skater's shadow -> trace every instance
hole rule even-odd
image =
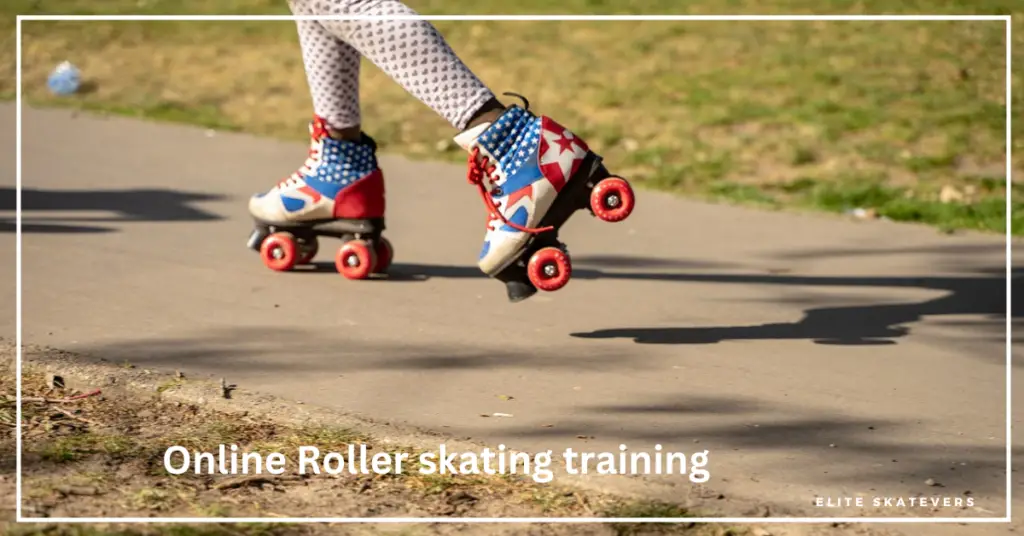
[[[427,270],[422,269],[425,265],[393,264],[387,274],[371,276],[370,281],[393,282],[425,282],[434,277],[447,278],[469,278],[477,276],[484,277],[477,269],[475,276],[471,273],[471,269],[463,267],[429,266]],[[317,261],[308,265],[295,267],[292,273],[323,274],[337,274],[337,269],[335,263],[328,261]],[[432,270],[439,267],[439,271]]]
[[[756,340],[807,340],[817,344],[860,346],[891,345],[910,334],[908,325],[929,317],[947,317],[946,324],[988,329],[989,340],[1003,340],[1007,309],[1005,268],[978,269],[965,276],[877,277],[795,276],[772,274],[725,274],[610,272],[598,274],[601,278],[654,280],[695,283],[777,285],[800,287],[875,288],[909,288],[944,291],[943,295],[933,299],[917,302],[838,306],[823,305],[806,309],[798,321],[738,326],[621,327],[574,333],[570,336],[585,339],[629,339],[638,344],[671,345],[713,344],[725,341]],[[1021,306],[1017,299],[1009,312],[1012,319],[1021,318]],[[979,320],[969,321],[958,319],[958,315],[981,316]],[[1024,269],[1014,269],[1011,276],[1016,279],[1024,275]],[[1003,356],[993,354],[992,358],[1002,360]]]
[[[1005,270],[1001,268],[974,270],[963,276],[804,276],[773,273],[712,273],[708,271],[727,266],[696,261],[617,256],[591,257],[580,256],[574,260],[573,278],[579,280],[610,279],[700,284],[768,285],[801,288],[921,289],[943,291],[943,296],[918,302],[833,306],[825,304],[807,309],[798,321],[740,326],[621,327],[574,333],[570,336],[583,339],[630,339],[639,344],[672,345],[712,344],[726,341],[753,340],[806,340],[818,344],[864,346],[891,345],[910,334],[909,325],[927,317],[981,316],[977,326],[991,328],[993,338],[998,335],[995,329],[1006,316],[1006,285]],[[423,282],[433,278],[454,279],[478,279],[487,277],[474,266],[396,263],[380,281]],[[337,273],[333,263],[322,262],[310,268],[311,272]],[[1012,319],[1020,318],[1019,300],[1011,312]],[[1013,278],[1021,277],[1024,270],[1013,270]],[[953,318],[949,324],[963,321]]]
[[[445,279],[483,279],[487,277],[478,268],[471,266],[453,266],[403,263],[395,263],[388,271],[386,275],[376,276],[372,279],[378,281],[401,282],[424,282],[434,278]],[[318,261],[309,265],[295,268],[295,272],[310,273],[338,273],[335,264],[327,261]],[[595,279],[601,277],[602,273],[596,270],[578,269],[574,267],[572,276],[576,279]]]
[[[157,189],[109,190],[56,190],[22,189],[22,231],[26,233],[102,233],[115,232],[117,227],[103,224],[116,224],[134,222],[197,222],[222,220],[221,216],[197,207],[195,203],[225,200],[225,196],[220,195]],[[16,190],[12,188],[0,188],[0,210],[16,211]],[[16,232],[16,222],[13,216],[0,219],[0,232]],[[39,215],[32,212],[55,212],[55,215]]]
[[[591,280],[607,278],[652,279],[665,278],[669,280],[680,274],[649,272],[626,273],[618,272],[609,272],[585,266],[600,266],[604,268],[635,268],[650,269],[657,268],[682,270],[717,269],[736,268],[735,265],[697,260],[665,259],[649,257],[615,256],[602,255],[600,256],[581,256],[574,258],[573,278],[579,280]],[[383,281],[406,282],[421,282],[436,278],[441,279],[483,279],[488,278],[475,266],[465,266],[407,263],[395,263],[390,268],[387,275],[377,278]],[[337,273],[334,263],[325,261],[318,261],[309,266],[297,268],[296,270],[311,273]]]

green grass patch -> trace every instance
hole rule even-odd
[[[922,223],[946,229],[1005,230],[1005,189],[984,184],[1005,181],[1005,26],[1002,21],[918,22],[501,22],[437,22],[437,26],[466,63],[497,92],[514,91],[528,95],[536,111],[553,116],[589,141],[616,171],[644,186],[727,202],[764,207],[842,211],[850,207],[871,209],[890,219]],[[294,24],[241,22],[24,22],[24,91],[28,102],[42,106],[65,106],[298,140],[303,139],[311,109]],[[799,0],[670,1],[572,0],[556,3],[528,0],[512,5],[491,0],[409,0],[423,14],[523,13],[696,14],[722,13],[797,14],[943,13],[1024,15],[1017,1],[998,0],[982,3],[965,0],[832,0],[824,3]],[[437,144],[455,134],[450,126],[366,61],[362,79],[364,126],[385,150],[422,158],[463,161],[464,155]],[[10,0],[0,7],[0,23],[12,30],[14,13],[138,14],[287,14],[287,4],[278,0],[112,0],[101,3],[83,0]],[[91,90],[65,99],[49,95],[44,84],[50,69],[66,59],[80,66]],[[1014,169],[1024,169],[1024,121],[1014,122]],[[1014,17],[1014,64],[1024,59],[1024,16]],[[14,73],[13,46],[0,48],[0,70]],[[1013,73],[1015,109],[1024,104],[1021,69]],[[936,196],[943,188],[974,192],[943,203]],[[14,76],[0,78],[0,98],[13,97]],[[1021,202],[1013,203],[1013,231],[1022,233]],[[873,177],[866,183],[849,177]]]
[[[887,185],[884,179],[869,177],[847,177],[837,181],[821,181],[803,178],[769,189],[769,194],[774,193],[773,199],[786,199],[778,202],[842,213],[860,209],[874,211],[878,216],[896,221],[912,222],[933,225],[943,230],[966,229],[995,232],[1005,232],[1007,226],[1005,197],[987,194],[992,183],[982,183],[967,192],[978,200],[963,202],[942,202],[940,191],[915,191],[911,189]],[[1024,213],[1020,209],[1020,203],[1014,203],[1011,218],[1012,234],[1024,234]],[[1015,185],[1012,199],[1024,199],[1024,188]]]
[[[43,460],[59,463],[78,461],[92,455],[101,454],[113,457],[127,456],[136,452],[138,447],[134,442],[127,438],[122,436],[94,434],[75,434],[67,436],[59,436],[42,444],[37,450]]]
[[[635,501],[624,501],[616,504],[602,512],[600,516],[611,518],[677,518],[696,517],[692,512],[682,506],[657,501],[637,500]],[[687,530],[694,525],[689,523],[675,524],[661,524],[617,523],[612,525],[613,530],[620,536],[630,536],[639,534],[668,533]]]

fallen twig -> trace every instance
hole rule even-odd
[[[88,496],[99,495],[100,493],[99,489],[94,486],[58,486],[54,489],[65,496]]]
[[[53,408],[57,411],[73,419],[92,425],[100,427],[103,426],[102,424],[83,417],[78,416],[67,410],[58,406]]]
[[[54,399],[42,397],[23,397],[21,402],[61,403],[66,403],[80,401],[87,398],[101,394],[101,389],[96,389],[96,390],[86,393],[70,397],[58,399]]]
[[[68,398],[68,400],[77,400],[86,398],[94,396],[101,394],[101,389],[96,389],[89,392],[74,396]]]

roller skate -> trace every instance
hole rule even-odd
[[[385,191],[383,175],[377,164],[375,142],[364,134],[359,142],[345,141],[332,138],[323,118],[315,117],[310,125],[311,141],[308,157],[304,165],[269,191],[252,197],[248,208],[256,223],[246,246],[259,253],[265,265],[275,271],[289,271],[298,266],[311,264],[319,250],[319,237],[331,237],[343,241],[334,258],[337,271],[348,279],[365,279],[374,274],[385,273],[393,258],[393,248],[384,236]]]
[[[603,221],[620,222],[630,216],[635,204],[634,192],[626,180],[610,174],[603,164],[600,156],[591,151],[584,141],[548,117],[535,115],[529,111],[529,101],[518,95],[511,94],[523,100],[523,107],[511,106],[494,123],[484,124],[464,132],[455,138],[456,143],[469,152],[467,179],[477,187],[488,212],[487,230],[477,265],[486,274],[505,283],[510,302],[520,302],[539,291],[556,291],[568,284],[572,273],[571,261],[567,248],[558,238],[558,231],[576,211],[584,209]]]

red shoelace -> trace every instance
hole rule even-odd
[[[494,201],[484,183],[485,179],[489,178],[493,180],[496,176],[497,166],[491,162],[490,158],[486,156],[481,156],[479,148],[474,147],[467,160],[468,168],[467,179],[469,183],[477,187],[479,193],[487,208],[489,213],[486,225],[490,228],[493,221],[498,220],[516,230],[533,234],[540,233],[552,230],[553,226],[537,228],[524,227],[506,219],[500,210],[501,201]]]

